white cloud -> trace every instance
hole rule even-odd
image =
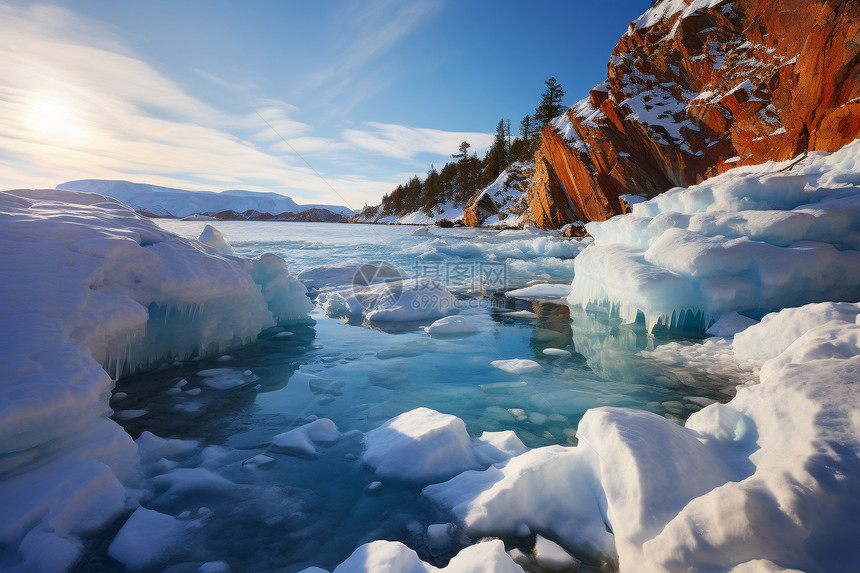
[[[492,144],[495,135],[475,132],[454,132],[425,128],[419,128],[400,125],[368,122],[366,130],[345,130],[341,136],[354,147],[390,157],[397,157],[403,159],[411,159],[421,152],[442,155],[451,155],[457,153],[461,142],[466,141],[471,145],[470,151],[482,156]]]
[[[301,111],[289,103],[253,96],[255,85],[230,83],[209,72],[195,71],[210,81],[250,92],[242,111],[224,111],[194,97],[153,66],[136,55],[104,23],[85,19],[66,9],[40,5],[17,7],[0,4],[0,179],[6,187],[51,187],[67,180],[86,178],[123,179],[189,189],[241,188],[286,193],[299,202],[348,204],[359,208],[364,202],[375,203],[402,180],[395,175],[373,178],[354,173],[373,173],[367,155],[414,161],[418,153],[449,155],[456,152],[460,142],[467,139],[479,153],[491,143],[491,134],[449,132],[381,123],[367,123],[334,136],[323,137],[301,119]],[[359,20],[364,45],[354,59],[356,66],[388,49],[427,9],[425,4],[403,7],[380,2],[366,7]],[[377,38],[370,38],[372,26],[384,18],[388,8],[395,13]],[[317,171],[304,161],[309,158],[331,169]]]

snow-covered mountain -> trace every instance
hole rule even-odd
[[[181,218],[196,214],[229,211],[240,213],[250,210],[277,215],[285,212],[298,213],[311,209],[324,209],[345,216],[352,216],[355,212],[345,206],[312,204],[300,205],[287,196],[276,193],[267,193],[242,190],[228,190],[220,192],[202,191],[192,191],[118,180],[108,180],[88,179],[67,182],[58,185],[56,189],[61,189],[96,193],[114,198],[140,211],[144,211],[157,216]]]

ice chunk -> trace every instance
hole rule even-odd
[[[401,543],[388,541],[377,541],[361,546],[346,560],[334,569],[333,573],[373,573],[377,572],[396,573],[433,573],[437,572],[456,573],[485,573],[491,571],[495,573],[524,573],[522,568],[514,562],[505,551],[503,542],[499,540],[489,540],[464,549],[452,559],[446,567],[439,569],[421,561],[416,553]]]
[[[308,456],[316,456],[316,443],[331,443],[340,439],[341,434],[334,422],[327,418],[319,418],[301,426],[275,436],[272,442],[275,447],[291,453]]]
[[[734,312],[729,312],[723,314],[711,327],[707,329],[706,333],[715,336],[731,338],[736,334],[759,322]]]
[[[425,331],[432,336],[466,336],[478,333],[478,328],[465,318],[460,316],[450,316],[435,321],[434,323],[427,327],[425,327]]]
[[[197,573],[230,573],[231,569],[228,563],[224,561],[212,561],[203,564],[197,569]]]
[[[552,357],[557,358],[570,358],[572,355],[572,353],[566,350],[558,348],[546,348],[542,350],[542,354]]]
[[[215,368],[213,369],[208,369],[197,372],[197,375],[203,377],[203,383],[208,386],[220,390],[228,390],[246,386],[260,379],[250,371],[241,371],[229,368]]]
[[[527,451],[526,447],[512,430],[493,432],[485,431],[478,439],[474,441],[474,450],[476,457],[481,464],[485,466],[500,462],[519,455]]]
[[[242,462],[242,468],[259,469],[264,469],[272,467],[276,462],[275,458],[273,458],[264,454],[259,454]]]
[[[530,374],[538,372],[542,370],[542,366],[538,363],[529,359],[510,359],[508,360],[495,360],[490,363],[492,366],[513,374]]]
[[[428,408],[418,408],[395,417],[367,434],[366,439],[367,446],[361,460],[375,469],[378,476],[389,478],[396,478],[410,481],[429,482],[447,479],[465,470],[481,468],[472,450],[472,444],[463,421],[454,416],[443,414]]]
[[[173,459],[180,459],[188,456],[199,447],[198,441],[190,440],[168,439],[158,437],[148,431],[144,431],[136,441],[141,462],[145,464],[155,462],[162,458]]]
[[[412,232],[411,235],[416,236],[425,236],[429,234],[429,228],[425,226],[422,226]]]
[[[497,464],[482,472],[465,472],[446,482],[425,487],[422,493],[451,511],[463,524],[470,537],[491,536],[514,537],[527,526],[530,530],[550,532],[568,550],[588,555],[598,561],[611,558],[614,553],[612,536],[607,529],[604,511],[605,500],[593,470],[593,454],[590,449],[550,446],[528,451],[511,459],[505,464]]]
[[[228,241],[224,237],[220,231],[211,225],[207,224],[201,233],[198,240],[202,243],[214,249],[223,255],[235,255],[235,251]]]
[[[507,297],[520,298],[553,299],[563,299],[569,296],[571,289],[570,284],[541,283],[518,289],[511,290],[505,293]]]
[[[567,572],[577,570],[580,564],[578,560],[558,545],[540,535],[537,535],[534,550],[534,555],[536,563],[551,573],[558,572]]]
[[[182,522],[171,516],[141,507],[139,507],[122,527],[108,548],[108,554],[130,571],[140,571],[156,568],[167,561],[177,549],[185,543],[185,528]]]

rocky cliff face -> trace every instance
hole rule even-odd
[[[664,0],[631,24],[627,33],[620,39],[608,65],[608,80],[544,129],[527,202],[536,226],[556,229],[571,221],[599,221],[629,210],[621,195],[634,194],[651,197],[672,187],[693,184],[737,166],[790,158],[811,150],[835,151],[860,135],[860,2],[853,0]]]

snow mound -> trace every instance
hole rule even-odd
[[[446,567],[439,569],[422,561],[415,552],[399,542],[383,541],[375,541],[359,547],[349,558],[334,569],[333,573],[374,573],[378,572],[395,573],[483,573],[489,571],[500,573],[524,573],[522,568],[514,562],[506,552],[502,540],[490,540],[466,548],[453,558]],[[310,568],[301,573],[312,573],[320,570],[316,568]]]
[[[525,448],[513,432],[486,432],[479,438],[474,440],[468,435],[464,421],[454,416],[440,413],[428,408],[419,408],[397,416],[366,434],[366,449],[362,457],[363,462],[372,467],[380,477],[424,483],[444,480],[466,470],[483,468],[523,452]]]
[[[0,329],[7,334],[2,354],[7,374],[0,383],[0,542],[22,570],[66,570],[82,551],[78,537],[96,532],[125,511],[125,488],[136,485],[138,454],[133,440],[110,419],[109,398],[113,377],[194,355],[218,355],[224,350],[256,339],[257,334],[280,319],[301,317],[312,308],[302,285],[289,275],[283,260],[270,254],[253,260],[226,256],[200,242],[184,239],[165,231],[117,201],[97,194],[55,190],[15,190],[0,193],[0,265],[2,269]],[[144,437],[144,455],[149,455]]]
[[[723,313],[736,312],[755,317],[778,309],[829,300],[860,301],[860,178],[855,167],[860,161],[860,140],[834,153],[813,152],[798,162],[738,168],[691,187],[673,189],[649,201],[632,205],[633,213],[586,225],[595,242],[577,257],[569,303],[585,306],[594,303],[610,304],[626,322],[633,322],[641,312],[650,331],[656,324],[694,326],[704,330]]]

